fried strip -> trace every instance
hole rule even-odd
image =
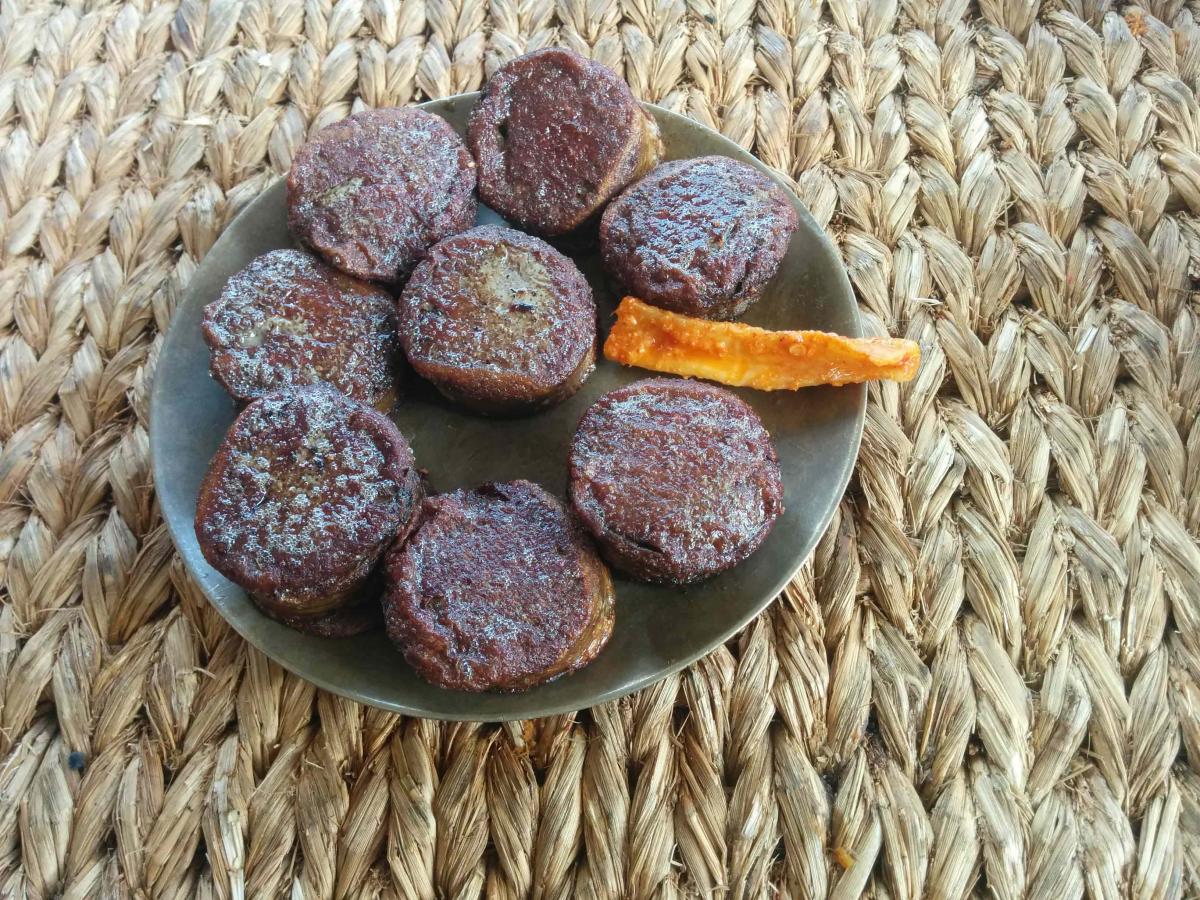
[[[604,345],[605,357],[622,364],[690,377],[702,378],[728,385],[766,390],[788,390],[817,385],[841,385],[872,380],[909,381],[915,376],[921,356],[918,343],[897,338],[850,338],[819,331],[771,331],[740,323],[700,319],[673,313],[647,304],[634,297],[625,297],[617,308],[617,320]]]

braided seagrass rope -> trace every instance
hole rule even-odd
[[[1176,0],[1127,7],[1103,0],[655,0],[218,0],[214,3],[0,0],[0,897],[730,897],[1200,897],[1200,547],[1200,4]],[[638,94],[714,126],[786,174],[841,248],[870,327],[919,339],[927,362],[913,384],[873,386],[859,474],[826,537],[784,596],[728,646],[638,696],[576,715],[498,726],[407,721],[318,692],[242,644],[179,567],[155,507],[146,436],[147,398],[162,334],[183,287],[226,223],[272,179],[311,131],[356,109],[475,89],[503,59],[558,42],[620,69]]]

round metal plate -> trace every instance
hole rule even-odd
[[[732,636],[777,595],[815,546],[849,481],[862,432],[866,392],[863,385],[784,392],[737,391],[760,415],[778,447],[784,483],[786,511],[760,550],[735,569],[684,590],[635,583],[618,577],[616,626],[610,643],[590,667],[520,694],[472,694],[438,689],[417,678],[381,632],[340,640],[312,638],[262,616],[239,588],[222,577],[204,561],[192,529],[197,492],[209,462],[237,411],[234,403],[208,374],[208,353],[199,329],[204,305],[217,297],[227,279],[264,251],[293,245],[286,227],[284,182],[280,179],[249,205],[220,237],[195,273],[163,344],[153,389],[150,437],[160,506],[185,564],[212,603],[242,636],[284,667],[330,691],[399,713],[447,719],[500,720],[555,714],[607,701],[648,685],[690,663]],[[480,418],[451,406],[426,385],[411,379],[393,416],[438,491],[494,480],[530,479],[565,497],[567,448],[580,415],[602,393],[653,373],[625,368],[601,359],[583,388],[567,402],[533,417],[503,420]],[[770,328],[815,328],[859,337],[860,325],[852,291],[835,247],[794,196],[801,221],[779,273],[742,321]],[[737,145],[694,121],[648,104],[660,126],[668,159],[722,154],[770,171]],[[593,252],[574,257],[595,288],[603,338],[611,321],[614,299]],[[467,94],[422,104],[462,132],[478,94]],[[502,221],[481,206],[480,223]]]

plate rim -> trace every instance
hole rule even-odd
[[[209,579],[195,569],[183,545],[188,536],[165,510],[172,505],[159,487],[167,481],[159,448],[163,445],[161,416],[155,414],[166,402],[164,380],[157,377],[157,369],[172,347],[185,339],[174,314],[160,345],[150,399],[148,436],[155,493],[162,520],[189,577],[193,579],[208,602],[243,640],[291,673],[321,689],[349,700],[402,715],[444,721],[505,721],[565,714],[616,700],[646,688],[690,666],[744,630],[749,623],[771,606],[811,556],[832,522],[857,466],[865,424],[867,393],[866,384],[846,385],[839,390],[857,391],[850,449],[838,473],[836,497],[819,521],[810,545],[802,549],[771,591],[764,593],[765,599],[751,604],[730,629],[711,640],[697,654],[684,656],[655,671],[626,684],[599,693],[584,706],[573,703],[530,704],[531,708],[508,719],[480,719],[476,714],[427,709],[361,695],[319,675],[300,671],[268,649],[255,633],[249,632],[229,617],[210,589]],[[729,138],[704,123],[644,100],[640,105],[654,116],[679,120],[688,127],[699,127],[718,139],[735,158],[752,165],[782,185],[798,206],[798,213],[837,259],[836,275],[850,301],[851,337],[862,337],[862,317],[840,250],[779,172]],[[224,226],[199,262],[174,309],[181,309],[192,301],[200,280],[196,276],[222,237],[233,229],[258,199],[288,176],[281,174],[271,180]],[[475,103],[483,92],[473,91],[406,105],[440,114],[439,109],[464,102]],[[537,687],[513,696],[536,696]]]

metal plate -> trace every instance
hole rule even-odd
[[[474,694],[438,689],[417,678],[381,632],[340,640],[314,638],[291,630],[261,615],[240,589],[206,565],[193,531],[197,491],[209,462],[236,413],[236,405],[210,376],[200,325],[204,305],[217,297],[227,279],[264,251],[292,245],[286,226],[284,183],[281,178],[237,216],[203,260],[175,314],[161,352],[153,390],[150,434],[155,479],[162,512],[187,568],[213,604],[241,635],[284,667],[330,691],[399,713],[447,719],[499,720],[555,714],[607,701],[648,685],[690,663],[732,636],[777,595],[814,547],[849,482],[861,435],[866,393],[864,386],[767,393],[737,390],[760,414],[778,447],[787,509],[759,551],[733,570],[685,590],[645,585],[618,578],[616,626],[610,643],[590,667],[520,694]],[[481,418],[452,407],[422,382],[408,384],[393,416],[438,491],[494,480],[530,479],[565,497],[567,448],[580,415],[602,393],[652,373],[624,368],[603,360],[574,398],[534,417],[504,420]],[[799,201],[792,197],[801,221],[779,273],[742,321],[770,328],[812,328],[860,336],[860,324],[850,284],[835,248]],[[669,160],[715,154],[742,160],[772,174],[748,153],[713,131],[679,115],[648,105],[660,126]],[[614,299],[593,252],[574,256],[596,290],[602,338],[611,322]],[[422,104],[462,132],[478,94],[467,94]],[[481,207],[480,222],[500,222],[499,216]]]

